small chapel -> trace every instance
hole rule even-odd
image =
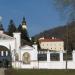
[[[37,49],[37,45],[35,44],[30,43],[23,39],[20,38],[22,37],[26,38],[23,36],[21,36],[21,32],[17,31],[13,33],[13,36],[8,36],[10,35],[5,34],[2,28],[0,28],[0,67],[4,67],[8,68],[6,67],[20,68],[30,67],[31,63],[31,61],[36,61],[37,59],[37,53],[36,55]],[[21,25],[21,26],[23,30],[26,30],[27,28],[25,18],[24,17]]]

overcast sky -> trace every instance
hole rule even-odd
[[[5,29],[7,29],[8,23],[9,25],[9,20],[12,19],[13,19],[17,27],[21,22],[24,15],[25,16],[27,23],[28,31],[30,36],[32,36],[38,33],[51,28],[55,27],[60,25],[60,26],[65,24],[65,21],[67,20],[61,20],[59,14],[55,8],[54,7],[52,1],[54,0],[0,0],[0,16],[2,16],[2,22]]]

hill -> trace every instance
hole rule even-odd
[[[71,50],[75,49],[75,21],[71,21],[73,22],[67,24],[67,25],[57,27],[52,29],[46,30],[45,31],[38,34],[34,36],[34,39],[37,40],[39,38],[44,36],[45,37],[51,37],[62,38],[64,41],[65,45],[65,49]]]

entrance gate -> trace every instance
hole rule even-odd
[[[9,49],[4,46],[0,46],[0,69],[1,67],[6,68],[11,67],[11,61],[12,61],[11,57],[11,53]]]

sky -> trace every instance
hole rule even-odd
[[[10,19],[13,19],[16,26],[18,27],[20,23],[21,24],[23,16],[25,17],[27,24],[27,25],[29,36],[33,36],[45,30],[47,30],[55,27],[64,25],[66,22],[66,20],[62,20],[60,17],[59,13],[58,12],[55,8],[55,6],[54,6],[52,1],[54,0],[0,0],[0,15],[2,18],[2,22],[3,26],[5,29],[6,31],[9,24]]]

